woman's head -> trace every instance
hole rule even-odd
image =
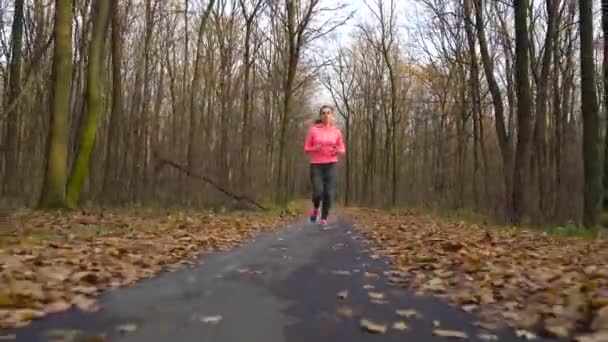
[[[323,105],[319,110],[319,117],[316,121],[316,123],[321,123],[328,124],[332,123],[333,109],[331,106],[327,105]]]

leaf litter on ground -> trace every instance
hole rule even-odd
[[[511,228],[485,226],[412,213],[391,213],[374,209],[349,208],[344,211],[352,217],[363,234],[374,243],[370,248],[372,254],[390,258],[392,262],[392,273],[408,279],[407,288],[421,295],[433,295],[465,311],[474,312],[482,318],[484,326],[497,328],[508,326],[517,329],[522,338],[535,338],[533,331],[558,337],[574,337],[584,331],[601,332],[608,330],[608,240],[592,240],[552,235],[539,231]]]
[[[274,228],[290,219],[287,215],[282,216],[251,212],[247,213],[219,215],[201,212],[163,212],[147,210],[131,210],[88,209],[68,212],[45,212],[30,210],[18,210],[11,219],[16,229],[9,234],[0,235],[0,328],[21,327],[29,324],[31,320],[74,307],[84,311],[96,311],[100,309],[95,297],[104,290],[133,285],[141,279],[150,277],[164,270],[169,271],[191,266],[195,257],[216,250],[228,250],[250,239],[259,232]]]

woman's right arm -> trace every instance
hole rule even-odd
[[[312,126],[308,131],[307,135],[306,136],[304,147],[304,152],[307,153],[313,152],[316,150],[314,142],[314,137],[312,133]]]

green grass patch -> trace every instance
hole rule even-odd
[[[456,210],[437,207],[432,208],[392,208],[387,211],[392,214],[399,215],[404,214],[423,215],[427,215],[451,221],[462,221],[474,224],[489,224],[496,227],[502,227],[517,228],[510,225],[504,225],[498,224],[495,220],[488,216],[477,212],[469,208],[457,209]],[[573,237],[587,239],[608,239],[608,229],[600,227],[594,228],[588,228],[572,223],[568,223],[563,225],[538,227],[522,226],[519,228],[534,231],[543,231],[549,234],[565,237]],[[605,220],[608,222],[608,215]]]
[[[547,233],[567,237],[575,237],[589,239],[604,239],[608,236],[606,230],[603,228],[587,228],[571,223],[566,224],[558,226],[543,228]]]

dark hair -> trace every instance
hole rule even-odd
[[[320,117],[324,109],[328,109],[333,112],[333,107],[329,105],[324,105],[320,107],[319,111],[319,115]]]
[[[314,122],[315,124],[319,124],[323,122],[322,121],[320,117],[324,109],[328,109],[333,112],[333,107],[329,105],[324,105],[320,107],[319,112],[319,116]]]

